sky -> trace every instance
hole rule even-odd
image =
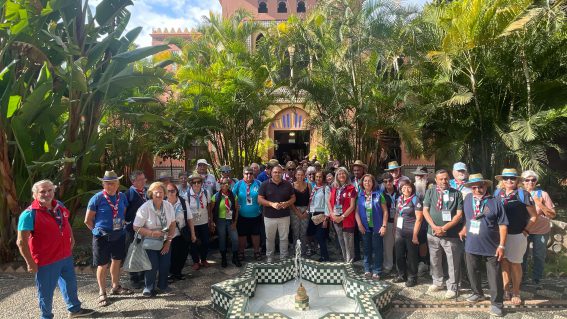
[[[135,43],[140,46],[147,46],[151,45],[151,39],[150,34],[153,28],[173,28],[190,29],[198,26],[201,21],[203,16],[208,16],[210,11],[220,14],[221,8],[219,0],[134,0],[134,5],[127,8],[132,13],[128,28],[128,30],[141,26],[144,28]],[[421,5],[430,0],[402,0],[402,4]],[[88,3],[94,7],[102,0],[92,0]]]

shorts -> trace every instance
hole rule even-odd
[[[260,231],[262,223],[262,216],[260,215],[256,217],[248,217],[238,216],[237,225],[237,231],[239,236],[246,236],[251,235],[256,236],[260,235]]]
[[[504,256],[509,262],[514,263],[521,264],[523,261],[523,257],[526,251],[527,247],[527,237],[522,233],[518,234],[508,234],[507,236],[505,248]]]
[[[93,236],[92,244],[93,252],[93,264],[96,268],[96,266],[102,266],[107,265],[110,261],[110,259],[117,260],[123,260],[126,254],[125,241],[125,233],[119,239],[112,241],[108,241],[108,236],[96,237]]]
[[[306,232],[307,234],[307,236],[315,236],[317,230],[320,225],[322,225],[323,224],[317,225],[316,226],[311,218],[313,216],[324,214],[324,212],[315,212],[311,214],[310,215],[308,227]]]

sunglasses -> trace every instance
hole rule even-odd
[[[524,179],[524,182],[529,182],[533,183],[537,182],[537,179]]]
[[[177,191],[173,189],[168,189],[167,192],[170,193],[174,193]]]
[[[514,181],[518,178],[514,177],[508,176],[507,177],[503,177],[503,180],[510,180]]]

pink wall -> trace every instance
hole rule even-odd
[[[227,18],[234,14],[239,8],[245,9],[254,15],[254,20],[286,20],[290,14],[297,14],[296,10],[297,8],[297,0],[286,0],[288,13],[277,13],[278,4],[281,0],[265,0],[268,9],[268,13],[258,13],[258,8],[259,0],[220,0],[222,8],[223,17]],[[315,6],[316,0],[305,0],[307,12]]]

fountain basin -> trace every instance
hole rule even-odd
[[[287,260],[276,263],[249,263],[239,277],[218,283],[211,287],[212,300],[214,309],[229,318],[291,318],[295,316],[293,312],[294,308],[293,295],[286,299],[287,293],[274,295],[265,289],[269,285],[283,285],[288,283],[289,294],[294,294],[299,284],[296,278],[296,267],[293,260]],[[296,318],[381,318],[380,311],[388,305],[394,293],[389,283],[382,281],[372,281],[354,272],[351,264],[343,263],[321,263],[311,260],[301,259],[302,282],[309,287],[307,294],[311,297],[325,295],[319,291],[331,290],[335,294],[339,294],[342,286],[342,297],[345,308],[329,307],[326,313],[314,304],[312,308],[320,309],[315,313],[311,311],[302,312]],[[257,299],[265,302],[268,306],[263,308],[258,305]],[[277,306],[269,307],[270,302]],[[284,308],[291,309],[288,312]]]

